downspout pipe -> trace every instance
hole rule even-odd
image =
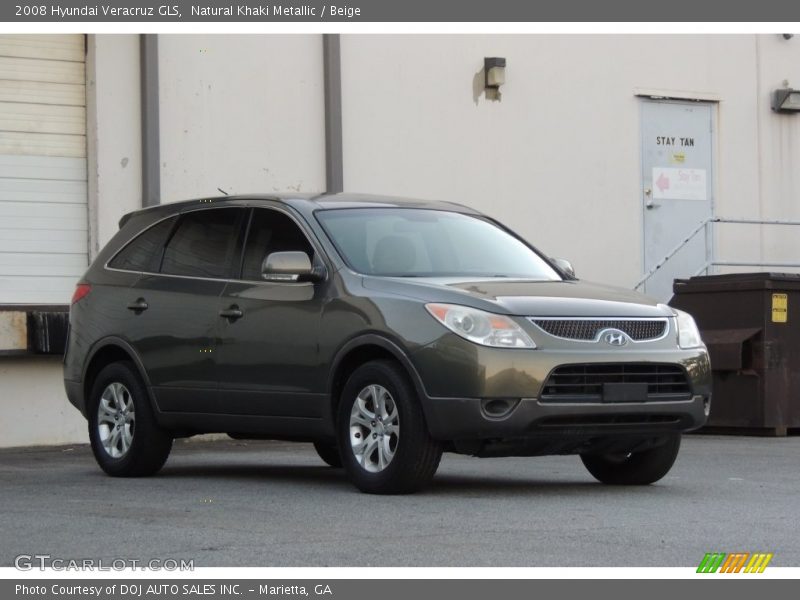
[[[140,41],[141,136],[142,170],[142,207],[154,206],[161,203],[160,158],[159,92],[158,49],[158,36],[154,34],[141,34]]]
[[[326,193],[338,193],[343,191],[343,162],[342,117],[341,68],[340,43],[340,34],[323,34],[323,61],[324,93],[325,139]]]

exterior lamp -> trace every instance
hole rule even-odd
[[[484,57],[485,88],[490,90],[499,91],[500,86],[505,83],[505,73],[506,59],[501,57]]]
[[[772,101],[772,110],[781,113],[791,113],[800,112],[800,90],[788,88],[774,90]]]

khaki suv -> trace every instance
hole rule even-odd
[[[68,399],[87,417],[92,448],[100,467],[114,477],[156,474],[167,459],[174,438],[221,431],[237,438],[279,439],[313,443],[323,461],[343,468],[359,490],[375,493],[404,493],[419,489],[433,478],[443,450],[480,457],[575,454],[599,481],[614,484],[650,484],[670,470],[679,449],[681,433],[702,426],[709,412],[711,377],[707,351],[691,316],[633,292],[577,280],[567,262],[551,260],[503,225],[468,208],[454,204],[343,194],[319,196],[251,196],[201,199],[140,210],[122,218],[119,229],[76,286],[64,372]]]

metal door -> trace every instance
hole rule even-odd
[[[644,274],[652,269],[677,247],[703,222],[713,215],[713,133],[715,104],[667,100],[643,100],[641,107],[642,178]],[[698,232],[645,281],[643,291],[653,297],[666,301],[672,296],[673,279],[693,275],[707,263],[707,249],[712,241],[706,239],[710,228]]]

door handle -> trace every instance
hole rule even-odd
[[[652,210],[659,207],[661,205],[657,203],[656,203],[649,199],[646,201],[645,206],[648,210]]]
[[[131,310],[138,314],[148,309],[149,305],[143,298],[138,298],[136,301],[132,302],[127,305],[127,309]]]
[[[219,315],[231,321],[234,321],[244,316],[243,312],[237,305],[233,305],[228,308],[220,311]]]

